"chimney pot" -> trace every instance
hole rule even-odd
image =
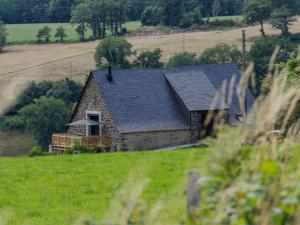
[[[112,71],[112,67],[110,64],[108,68],[107,80],[110,82],[114,81],[113,80]]]

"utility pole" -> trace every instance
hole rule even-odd
[[[242,46],[243,62],[243,71],[247,70],[246,69],[246,31],[244,27],[242,30]],[[247,89],[246,89],[245,94],[244,104],[244,108],[245,112],[244,119],[245,124],[247,124],[247,118],[248,120],[247,115],[248,110],[247,103]],[[247,88],[248,87],[244,87],[246,88]]]
[[[185,33],[183,33],[183,51],[184,53],[186,49],[185,48]]]
[[[243,65],[243,69],[245,72],[246,68],[246,31],[243,27],[242,32],[242,48],[243,62],[242,61]]]

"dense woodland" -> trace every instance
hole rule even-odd
[[[166,15],[166,23],[173,15],[177,20],[184,12],[190,12],[196,9],[200,11],[203,16],[234,15],[240,15],[245,4],[245,0],[227,0],[223,1],[219,0],[166,0],[120,0],[116,1],[110,0],[94,0],[93,3],[106,4],[121,3],[124,11],[127,16],[128,20],[140,20],[141,17],[145,9],[152,10],[155,8],[161,8]],[[26,5],[24,5],[24,0],[0,0],[0,16],[5,23],[29,23],[52,22],[69,22],[71,18],[71,11],[77,5],[83,2],[87,3],[91,0],[30,0],[26,1]]]

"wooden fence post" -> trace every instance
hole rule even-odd
[[[188,173],[188,177],[187,196],[187,210],[188,216],[192,219],[196,219],[197,217],[197,212],[200,206],[200,173],[195,171],[192,171]]]

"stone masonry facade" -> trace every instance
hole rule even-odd
[[[111,139],[112,143],[112,147],[117,148],[121,145],[121,136],[116,126],[110,113],[100,90],[95,82],[94,78],[90,78],[78,106],[73,119],[72,122],[79,120],[86,119],[86,111],[95,111],[101,113],[101,118],[102,128],[101,130],[102,134],[108,135]],[[84,126],[75,126],[70,128],[68,131],[69,134],[79,136],[86,136],[86,131]]]

